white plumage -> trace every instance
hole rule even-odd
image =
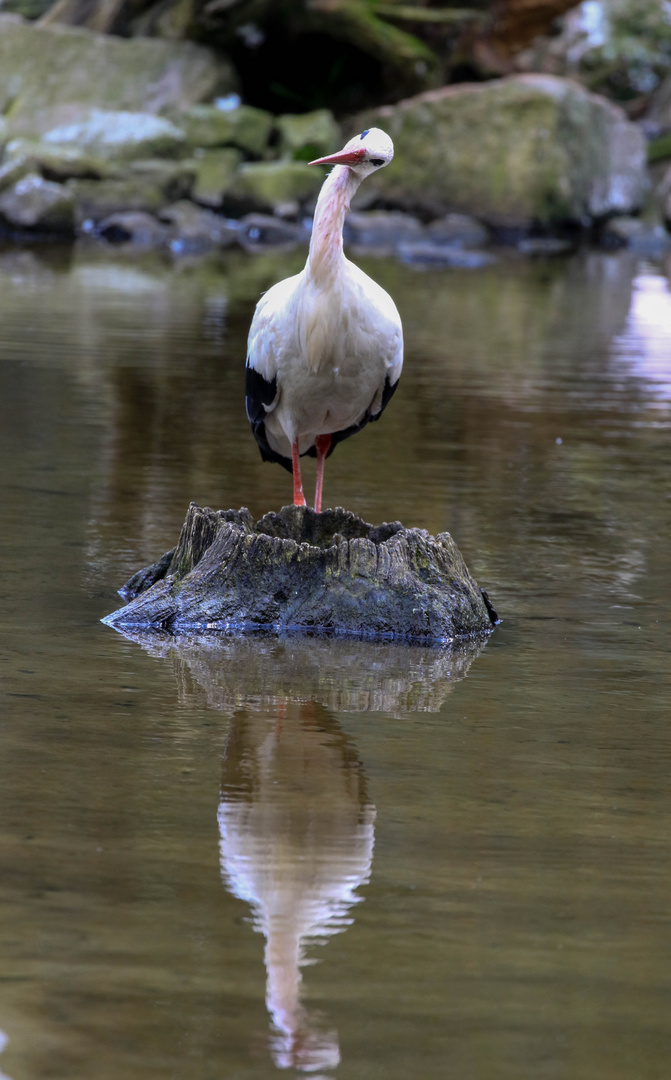
[[[316,208],[308,260],[302,272],[273,286],[259,301],[249,332],[246,391],[247,413],[264,460],[275,460],[294,472],[294,502],[304,506],[299,456],[310,452],[318,458],[315,510],[321,511],[324,460],[337,443],[379,417],[398,384],[403,360],[402,326],[395,304],[383,289],[343,255],[342,229],[352,196],[363,179],[393,159],[393,143],[380,129],[371,129],[349,141],[341,152],[312,163],[336,165],[323,184]]]

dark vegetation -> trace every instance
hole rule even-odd
[[[144,35],[195,40],[223,51],[232,58],[239,75],[244,101],[279,113],[307,111],[324,106],[341,115],[372,105],[392,101],[447,82],[505,74],[512,70],[512,58],[539,36],[552,32],[557,19],[576,4],[576,0],[457,0],[453,3],[430,0],[402,3],[379,0],[54,0],[6,0],[2,8],[48,24],[60,23],[123,36]]]

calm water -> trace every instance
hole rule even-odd
[[[407,372],[383,421],[340,447],[327,466],[325,500],[376,522],[393,519],[454,535],[472,571],[505,620],[483,649],[455,653],[322,641],[124,639],[98,621],[121,603],[115,588],[174,544],[189,501],[222,508],[246,505],[258,516],[290,499],[289,475],[261,462],[242,409],[244,341],[258,293],[302,263],[302,254],[178,266],[82,251],[0,252],[1,631],[0,798],[0,1074],[13,1080],[258,1080],[305,1075],[336,1080],[521,1080],[663,1080],[671,1059],[671,298],[664,266],[599,253],[554,263],[507,260],[483,271],[419,273],[392,262],[363,263],[396,298],[407,332]]]

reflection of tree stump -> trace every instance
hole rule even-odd
[[[153,566],[137,573],[120,592],[130,602],[103,621],[121,630],[154,628],[174,631],[231,630],[302,631],[348,635],[361,638],[417,640],[443,642],[490,632],[496,616],[485,594],[472,579],[453,540],[447,532],[433,538],[425,530],[407,529],[397,522],[374,527],[341,508],[318,514],[304,507],[288,506],[255,522],[248,510],[215,512],[190,505],[177,547]]]
[[[465,678],[471,665],[485,647],[488,635],[480,635],[441,647],[428,648],[405,641],[376,641],[293,634],[278,639],[274,636],[197,632],[183,632],[177,635],[156,630],[121,630],[126,638],[135,642],[151,656],[171,661],[181,703],[190,708],[203,704],[231,718],[253,700],[255,707],[273,710],[289,702],[318,704],[325,709],[340,712],[377,712],[400,718],[419,712],[438,712],[456,684]]]

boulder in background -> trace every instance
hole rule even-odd
[[[243,105],[230,109],[221,109],[214,105],[197,105],[175,116],[175,122],[184,131],[188,144],[194,147],[209,148],[233,146],[255,157],[260,157],[266,149],[273,125],[273,116],[263,110]]]
[[[155,213],[167,204],[184,197],[191,191],[195,177],[195,170],[191,162],[149,161],[133,162],[126,174],[98,180],[72,179],[66,183],[75,203],[77,223],[81,224],[86,221],[98,222],[114,214],[126,212],[138,212]]]
[[[73,122],[84,110],[101,109],[155,113],[168,110],[180,110],[236,88],[236,79],[231,65],[208,49],[193,43],[144,39],[126,40],[85,30],[59,26],[36,26],[10,16],[0,15],[0,108],[14,134],[39,135],[58,125]]]
[[[148,113],[92,109],[74,122],[57,127],[46,132],[43,137],[43,143],[56,147],[70,147],[103,159],[127,162],[140,159],[183,156],[187,148],[185,134],[169,120]]]
[[[469,213],[495,227],[526,230],[535,225],[551,228],[568,223],[583,223],[617,213],[630,213],[641,205],[646,186],[646,154],[644,137],[619,108],[568,79],[539,75],[524,75],[481,83],[445,87],[357,117],[351,132],[376,125],[388,132],[396,145],[393,165],[368,179],[368,188],[387,204],[435,217],[450,211]]]
[[[6,147],[2,165],[8,166],[12,163],[25,162],[30,165],[30,171],[38,172],[48,179],[60,181],[72,178],[82,178],[99,179],[110,174],[110,165],[102,159],[94,156],[75,144],[61,146],[28,139],[18,138],[10,141]]]
[[[278,117],[276,123],[280,136],[280,153],[287,158],[307,161],[335,152],[342,144],[341,130],[329,109],[321,109],[303,114],[286,114]]]
[[[220,208],[225,194],[230,187],[239,164],[241,156],[239,151],[231,147],[207,150],[195,159],[196,169],[196,176],[195,183],[191,196],[195,202],[214,209]]]
[[[15,228],[39,231],[58,232],[71,234],[74,230],[74,201],[71,193],[63,185],[45,180],[39,175],[32,173],[20,179],[14,186],[7,189],[0,195],[0,218]]]
[[[272,212],[277,208],[296,200],[303,202],[316,198],[323,182],[324,176],[320,169],[311,167],[303,162],[284,161],[244,163],[233,179],[225,196],[232,210]]]

